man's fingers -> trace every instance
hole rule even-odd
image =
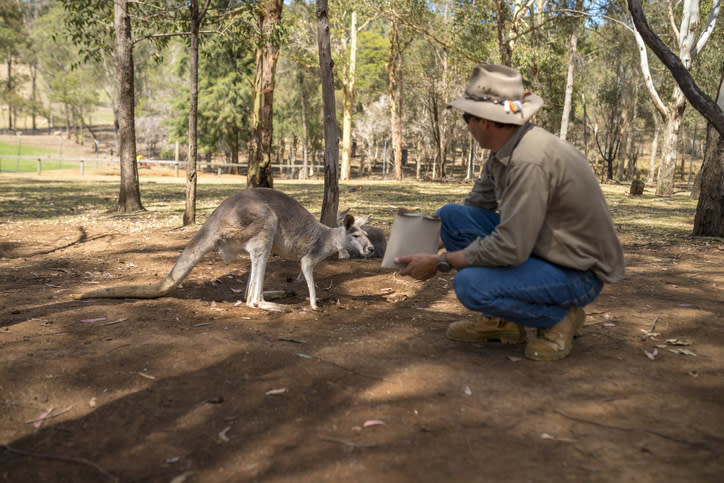
[[[395,263],[400,264],[406,265],[410,263],[411,262],[413,257],[411,256],[403,256],[399,257],[396,257],[394,260]]]

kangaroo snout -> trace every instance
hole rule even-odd
[[[363,249],[363,255],[366,257],[370,257],[374,254],[375,250],[374,246],[371,242],[367,242]]]

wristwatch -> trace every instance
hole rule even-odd
[[[452,268],[450,264],[447,260],[447,252],[444,252],[440,254],[439,259],[436,266],[437,271],[444,273],[446,273],[450,272]]]

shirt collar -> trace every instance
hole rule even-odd
[[[516,128],[508,139],[497,153],[493,157],[506,166],[509,162],[514,150],[526,132],[531,129],[535,124],[528,122]]]

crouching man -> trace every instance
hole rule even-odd
[[[624,257],[603,193],[585,156],[569,144],[528,121],[543,104],[542,98],[524,91],[521,74],[505,66],[482,64],[475,67],[463,96],[451,102],[450,106],[461,110],[469,131],[482,148],[492,150],[480,176],[462,205],[448,203],[436,212],[441,219],[441,240],[446,251],[439,254],[419,254],[397,258],[394,262],[406,265],[399,273],[424,281],[439,271],[457,270],[453,284],[457,297],[465,307],[480,314],[474,321],[455,322],[448,327],[447,336],[454,341],[478,343],[496,340],[506,343],[526,343],[525,356],[535,360],[555,360],[564,358],[571,352],[573,336],[586,320],[583,308],[597,297],[604,283],[620,281],[624,275]],[[527,342],[526,326],[538,328],[536,338]]]

